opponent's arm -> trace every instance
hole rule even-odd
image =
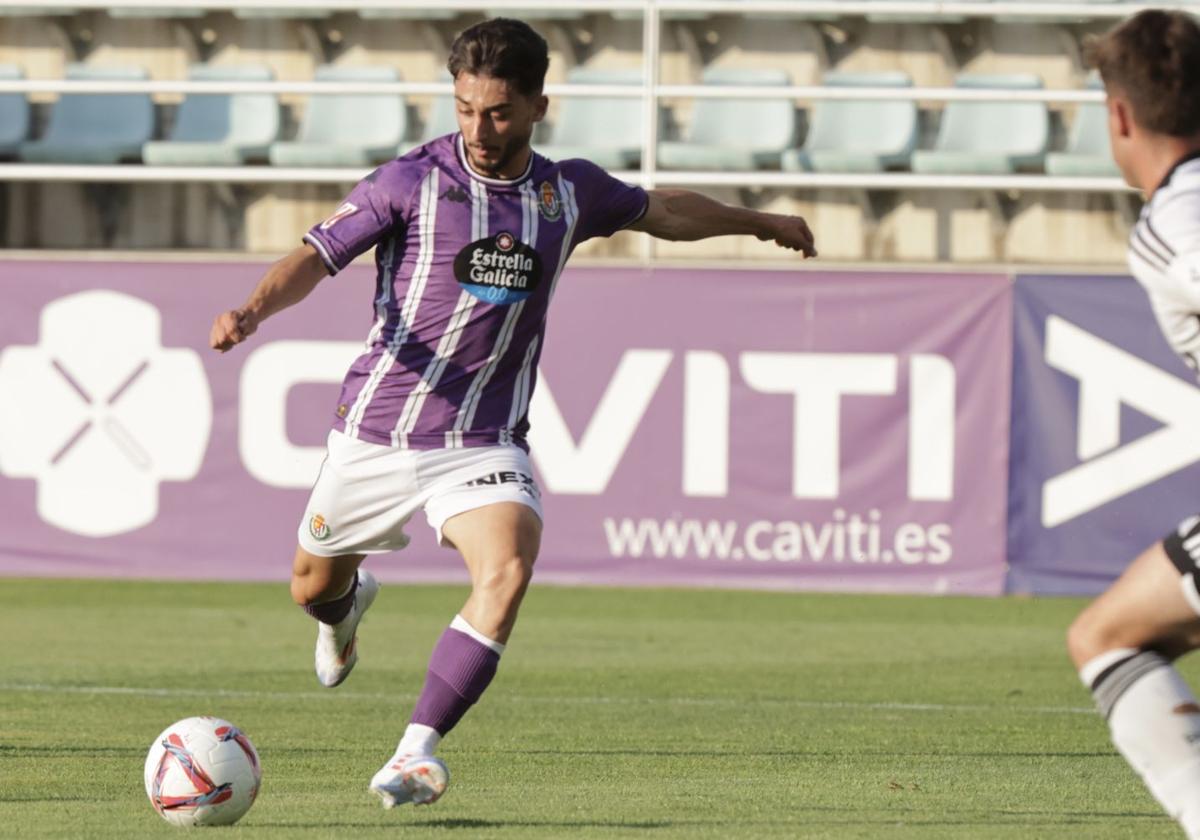
[[[802,217],[760,212],[726,205],[693,191],[670,189],[660,189],[648,191],[649,202],[647,210],[640,220],[630,225],[629,229],[643,231],[658,238],[676,241],[691,241],[722,235],[752,235],[763,241],[774,240],[779,246],[802,252],[806,258],[817,256],[813,235]]]
[[[222,313],[216,317],[210,335],[210,346],[221,352],[227,351],[253,334],[262,321],[281,310],[297,303],[307,296],[329,272],[314,246],[305,244],[272,264],[241,308]]]

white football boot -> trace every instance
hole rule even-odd
[[[315,669],[319,680],[326,687],[335,687],[341,684],[353,669],[358,659],[356,630],[363,616],[372,604],[381,586],[370,573],[360,569],[357,573],[357,587],[352,608],[343,620],[334,625],[319,622],[318,635],[315,650]]]
[[[446,791],[449,781],[449,770],[441,759],[430,755],[418,756],[396,755],[375,774],[368,788],[380,798],[385,809],[411,802],[415,805],[428,805],[438,800]]]

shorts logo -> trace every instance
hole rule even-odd
[[[331,530],[323,516],[319,514],[316,514],[311,517],[309,524],[309,529],[311,534],[316,540],[321,541],[328,539],[331,535]]]
[[[498,305],[508,305],[524,300],[532,295],[540,285],[543,274],[542,260],[538,252],[525,243],[518,241],[510,232],[500,232],[494,236],[475,241],[460,250],[454,261],[455,277],[468,293],[485,302]]]
[[[467,482],[465,486],[470,487],[497,486],[509,484],[517,484],[519,491],[535,499],[540,499],[540,491],[531,475],[512,471],[503,471],[490,474]]]
[[[348,407],[346,404],[342,404],[337,407],[336,413],[339,418],[343,419],[347,416],[348,412]]]
[[[357,212],[359,208],[351,202],[345,202],[335,210],[335,212],[322,222],[319,227],[322,230],[327,230],[341,220]]]
[[[554,186],[548,181],[543,181],[539,188],[539,211],[545,220],[549,222],[554,222],[560,219],[563,214],[562,203]]]

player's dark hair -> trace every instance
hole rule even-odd
[[[495,18],[472,26],[460,33],[452,44],[447,68],[455,80],[460,72],[490,77],[511,83],[520,93],[529,96],[541,94],[549,62],[548,45],[544,38],[526,23],[515,19]]]
[[[1200,132],[1200,26],[1190,15],[1180,11],[1145,10],[1125,21],[1102,36],[1090,39],[1086,45],[1086,56],[1089,63],[1098,70],[1106,86],[1117,90],[1129,100],[1135,121],[1152,132],[1180,137],[1188,137]]]

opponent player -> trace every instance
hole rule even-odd
[[[1142,190],[1148,199],[1129,241],[1129,262],[1135,276],[1148,293],[1160,326],[1171,346],[1195,369],[1200,368],[1200,26],[1183,12],[1144,11],[1089,45],[1090,57],[1105,82],[1113,156],[1128,183]],[[1110,726],[1113,741],[1158,800],[1193,840],[1200,840],[1200,704],[1171,662],[1200,644],[1200,516],[1193,516],[1137,558],[1118,580],[1074,621],[1068,635],[1068,648],[1081,677]]]
[[[449,58],[460,132],[434,141],[378,169],[357,185],[331,216],[307,232],[304,245],[271,266],[242,307],[216,317],[210,343],[222,352],[245,340],[271,315],[301,300],[319,283],[374,245],[376,266],[375,319],[363,353],[346,375],[324,462],[299,529],[291,587],[293,599],[319,622],[315,659],[318,678],[329,687],[342,683],[356,663],[356,628],[380,587],[369,573],[358,568],[366,555],[404,548],[406,522],[422,508],[441,543],[461,552],[473,584],[469,598],[433,650],[423,690],[395,753],[369,783],[385,805],[434,802],[445,790],[449,774],[433,751],[493,679],[532,573],[542,530],[539,494],[526,452],[527,413],[543,343],[547,309],[568,256],[580,242],[628,228],[675,241],[747,233],[815,257],[813,237],[803,219],[729,207],[688,191],[643,189],[622,183],[583,159],[554,162],[532,152],[530,136],[548,108],[541,89],[548,64],[547,42],[522,21],[495,19],[469,28],[454,41]]]

